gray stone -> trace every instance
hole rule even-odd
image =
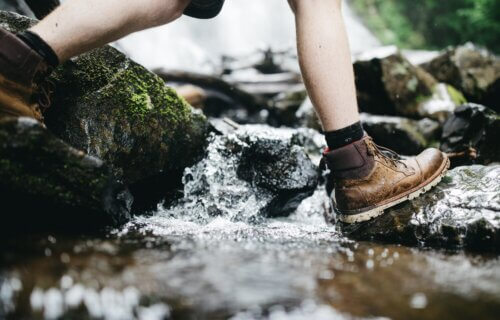
[[[188,210],[193,218],[203,220],[215,216],[223,216],[235,221],[252,221],[268,216],[284,216],[293,212],[302,200],[314,192],[318,179],[318,169],[309,158],[297,137],[300,131],[291,129],[275,129],[262,125],[245,125],[229,134],[211,136],[206,155],[200,162],[186,169],[183,177],[184,187],[184,197],[169,208],[169,212],[182,214]]]

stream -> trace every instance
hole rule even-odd
[[[325,210],[330,210],[325,191],[320,187],[288,217],[270,218],[257,215],[264,199],[246,196],[249,190],[231,175],[232,163],[209,157],[202,164],[185,170],[183,196],[176,202],[159,204],[155,211],[135,219],[123,227],[92,235],[40,234],[25,236],[0,236],[0,319],[100,319],[111,320],[142,319],[146,320],[173,319],[291,320],[320,319],[497,319],[500,314],[500,259],[494,255],[366,242],[355,242],[344,237],[336,226],[325,222]],[[294,46],[293,17],[285,0],[228,0],[221,17],[208,21],[198,21],[184,16],[178,23],[130,35],[114,45],[150,69],[160,67],[211,73],[221,54],[243,55],[267,48],[286,50]],[[352,50],[356,53],[380,46],[375,38],[346,7],[345,13]],[[213,214],[207,208],[226,208]],[[203,193],[195,186],[210,185]]]

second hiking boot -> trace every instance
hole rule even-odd
[[[49,107],[50,83],[44,81],[46,77],[52,69],[38,53],[33,50],[15,35],[12,33],[0,28],[0,118],[10,116],[17,117],[24,116],[34,118],[43,122],[43,110]]]
[[[362,139],[336,150],[327,150],[324,155],[326,163],[331,172],[330,177],[335,189],[333,197],[340,220],[346,223],[355,223],[369,220],[382,214],[385,209],[396,205],[406,200],[413,199],[439,183],[449,167],[449,161],[446,155],[437,149],[427,149],[416,157],[403,158],[390,150],[376,145],[368,135]]]

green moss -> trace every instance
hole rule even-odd
[[[159,116],[166,117],[173,126],[189,120],[190,112],[190,108],[184,99],[180,98],[174,90],[166,86],[162,79],[144,70],[141,66],[134,65],[129,68],[118,73],[115,77],[102,92],[105,97],[111,99],[115,104],[120,106],[120,112],[132,120],[139,120],[143,121],[152,116]]]
[[[447,85],[447,90],[453,102],[457,105],[461,105],[467,103],[467,100],[463,94],[452,86],[451,85]]]
[[[84,92],[88,93],[99,89],[107,84],[113,79],[120,69],[125,67],[126,57],[115,49],[110,47],[103,47],[82,55],[76,59],[68,61],[62,65],[53,73],[51,77],[58,87],[62,85],[70,90],[73,96]]]
[[[412,123],[408,122],[402,122],[401,127],[404,131],[405,131],[422,146],[426,146],[427,145],[427,141],[424,136],[420,133]]]

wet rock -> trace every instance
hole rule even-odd
[[[455,154],[457,156],[452,159],[454,165],[472,163],[476,163],[487,164],[500,161],[500,150],[499,146],[500,128],[500,114],[484,106],[470,103],[462,106],[456,109],[455,113],[446,121],[443,128],[441,149],[446,152]]]
[[[56,89],[52,106],[46,116],[46,122],[49,129],[76,148],[83,150],[106,161],[114,170],[116,174],[129,184],[170,171],[182,170],[193,163],[203,150],[208,123],[202,114],[194,111],[183,99],[179,98],[174,90],[166,86],[162,80],[111,47],[103,47],[80,56],[64,64],[53,77]]]
[[[500,248],[500,165],[484,166],[476,165],[461,167],[451,170],[438,186],[422,196],[388,210],[383,216],[374,220],[354,225],[342,225],[342,229],[349,237],[360,240],[375,240],[417,246],[426,246],[452,248],[465,248],[478,251],[491,251],[498,252]]]
[[[397,115],[417,118],[428,117],[443,122],[457,105],[466,102],[459,92],[449,85],[440,84],[428,73],[421,68],[413,65],[406,58],[394,47],[380,49],[374,52],[368,52],[363,55],[359,56],[354,66],[359,104],[362,111],[369,113],[387,115]]]
[[[112,168],[114,174],[126,184],[140,184],[142,187],[133,190],[142,190],[144,194],[133,194],[137,199],[148,195],[152,190],[143,188],[141,183],[162,176],[166,188],[171,184],[167,181],[197,161],[202,154],[208,129],[207,120],[202,114],[194,110],[158,77],[111,47],[105,46],[79,56],[65,63],[54,72],[49,80],[55,84],[55,91],[52,97],[52,106],[45,115],[47,128],[72,146],[104,161]],[[33,20],[11,13],[0,12],[0,22],[11,30],[18,31],[29,27]],[[156,184],[153,188],[162,188]]]
[[[129,220],[132,198],[128,190],[114,178],[110,170],[100,159],[87,155],[69,146],[44,128],[36,121],[29,118],[11,118],[0,120],[0,190],[2,202],[2,212],[5,219],[0,228],[5,232],[10,232],[60,229],[65,231],[86,229],[95,230],[104,226],[119,225]]]
[[[441,130],[438,122],[431,120],[427,118],[419,120],[413,120],[406,118],[390,116],[379,116],[362,113],[361,116],[363,127],[368,134],[373,137],[375,142],[378,144],[391,149],[401,154],[408,155],[416,155],[437,141]]]
[[[313,193],[318,179],[317,167],[311,161],[303,148],[298,143],[306,140],[297,138],[298,131],[291,129],[273,129],[267,126],[254,125],[252,126],[241,126],[232,132],[221,135],[212,135],[205,158],[193,166],[186,169],[183,179],[184,185],[184,196],[182,200],[170,207],[168,212],[185,216],[186,210],[197,219],[205,220],[215,216],[223,216],[235,221],[254,221],[265,216],[283,216],[292,213],[298,206],[302,200]]]
[[[450,84],[462,91],[469,101],[484,104],[500,113],[500,60],[498,57],[484,49],[475,46],[471,43],[454,48],[450,48],[431,61],[421,66],[430,73],[439,81]]]
[[[285,215],[293,212],[304,198],[312,194],[318,179],[317,168],[311,161],[304,151],[302,147],[292,144],[292,140],[288,141],[280,139],[272,139],[267,138],[263,135],[247,135],[245,134],[240,136],[247,144],[242,153],[238,170],[238,176],[254,185],[269,190],[277,195],[270,204],[267,209],[270,215]]]
[[[307,95],[306,91],[303,85],[301,84],[295,86],[287,91],[281,93],[271,99],[270,104],[270,110],[269,123],[274,126],[284,126],[295,127],[299,122],[297,118],[297,112],[306,99]]]
[[[297,120],[297,124],[300,126],[313,129],[318,131],[322,131],[322,127],[319,119],[310,99],[306,98],[297,111],[295,117]]]

